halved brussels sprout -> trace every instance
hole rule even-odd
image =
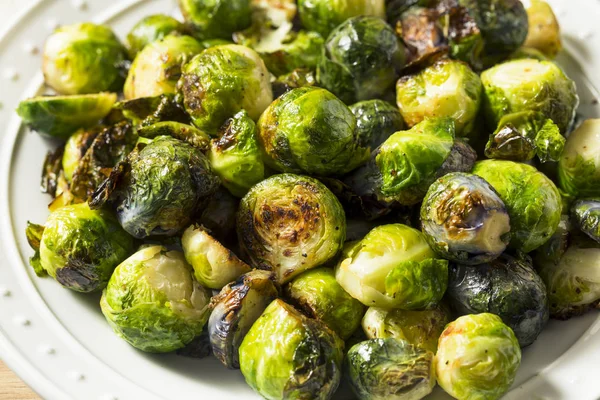
[[[398,78],[398,73],[404,64],[404,48],[393,30],[382,18],[361,16],[349,19],[334,30],[326,41],[324,51],[317,68],[317,77],[319,84],[336,95],[347,104],[382,97]]]
[[[277,298],[279,292],[271,279],[273,275],[266,271],[254,270],[239,277],[236,281],[225,286],[217,296],[212,299],[213,310],[208,322],[208,327],[211,347],[214,354],[225,366],[231,369],[239,369],[239,348],[244,338],[252,326],[271,302]]]
[[[402,224],[390,224],[376,227],[359,242],[346,246],[341,261],[336,269],[336,278],[339,284],[352,296],[368,306],[387,308],[399,308],[407,310],[415,310],[433,307],[440,301],[446,290],[448,275],[448,261],[435,258],[435,254],[428,245],[422,233],[417,230]]]
[[[308,318],[278,298],[270,304],[245,337],[239,349],[239,359],[241,371],[247,383],[257,392],[266,399],[308,399],[323,400],[330,399],[340,383],[343,341],[324,324],[317,320]]]
[[[43,96],[31,98],[20,102],[16,111],[26,125],[39,133],[62,139],[66,139],[80,128],[88,128],[97,124],[100,120],[108,115],[117,99],[117,95],[113,93],[98,93],[98,94],[67,96]]]
[[[399,110],[391,104],[382,100],[368,100],[353,104],[349,107],[356,118],[356,129],[360,145],[372,151],[378,147],[388,138],[394,133],[404,129],[405,125]]]
[[[182,66],[196,55],[204,50],[203,46],[196,40],[189,36],[180,36],[170,35],[153,42],[142,49],[134,59],[128,74],[123,91],[126,99],[132,99],[158,96],[164,94],[176,94],[176,86],[182,72]]]
[[[345,365],[352,389],[360,400],[416,400],[424,398],[431,393],[436,383],[434,364],[434,354],[430,351],[419,348],[405,341],[392,338],[373,339],[356,344],[348,352]]]
[[[106,91],[119,91],[124,83],[123,63],[127,57],[127,51],[109,27],[90,23],[80,23],[62,26],[53,32],[47,39],[44,47],[42,68],[46,84],[61,94],[69,95],[95,93]]]
[[[574,203],[571,208],[571,216],[574,223],[580,230],[592,239],[600,243],[600,199],[582,199],[584,200],[579,200]]]
[[[549,4],[542,0],[527,0],[523,2],[525,6],[529,22],[529,29],[525,45],[538,50],[550,58],[554,58],[562,48],[559,24]]]
[[[306,270],[322,265],[333,259],[342,248],[345,238],[346,224],[344,211],[338,200],[322,183],[312,178],[290,174],[283,174],[273,176],[255,185],[241,201],[237,221],[237,232],[240,245],[250,260],[252,267],[274,271],[279,282],[284,283]]]
[[[314,71],[304,68],[296,69],[288,74],[280,76],[272,83],[274,98],[278,98],[289,91],[296,88],[308,86],[316,86],[316,75]]]
[[[158,122],[151,125],[143,126],[137,129],[137,133],[139,137],[147,139],[153,139],[160,136],[170,136],[188,143],[204,152],[209,150],[211,137],[206,133],[190,125],[172,121],[164,121],[162,122]]]
[[[62,156],[61,163],[65,178],[69,182],[71,182],[74,173],[77,169],[81,161],[84,157],[87,151],[92,145],[95,139],[99,134],[102,128],[97,128],[93,129],[81,129],[77,131],[69,137],[65,145],[64,151]]]
[[[336,280],[334,270],[330,268],[323,267],[305,272],[294,279],[286,286],[286,293],[291,302],[311,317],[321,320],[344,340],[351,336],[359,326],[365,311],[364,306],[357,300],[351,297],[339,284]]]
[[[561,210],[562,206],[560,193],[552,181],[534,167],[525,164],[499,160],[485,160],[476,163],[473,169],[473,173],[483,178],[494,188],[505,205],[510,217],[511,237],[509,247],[527,253],[537,248],[546,242],[555,232],[560,221]]]
[[[157,40],[162,39],[168,35],[174,33],[180,33],[184,31],[184,25],[172,17],[164,14],[157,14],[147,16],[140,20],[130,31],[127,36],[127,45],[130,58],[134,59],[139,52],[147,45]]]
[[[121,263],[116,269],[102,295],[100,303],[103,314],[116,333],[134,347],[145,352],[162,353],[182,348],[201,334],[208,317],[210,296],[209,291],[198,284],[193,278],[191,267],[186,263],[183,254],[177,251],[167,251],[163,246],[151,246],[143,248]]]
[[[39,247],[40,265],[46,272],[66,288],[85,293],[101,290],[106,286],[115,267],[133,251],[133,240],[127,233],[120,228],[117,222],[111,214],[103,210],[91,210],[86,203],[81,203],[62,207],[51,213],[45,224]]]
[[[470,265],[480,264],[497,258],[506,248],[510,239],[510,219],[505,205],[496,192],[485,180],[475,175],[464,173],[451,173],[435,181],[430,187],[423,201],[421,208],[421,217],[422,229],[431,248],[440,256],[446,259]]]
[[[517,340],[512,330],[502,322],[499,316],[487,313],[463,316],[448,325],[441,335],[435,360],[437,380],[438,384],[451,396],[458,399],[498,399],[509,389],[513,382],[521,361],[521,351]]]
[[[211,39],[215,38],[230,39],[233,33],[247,28],[251,23],[251,0],[178,0],[179,6],[186,22],[190,24],[193,28],[197,37],[204,39]]]

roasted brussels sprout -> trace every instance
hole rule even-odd
[[[571,216],[574,223],[580,230],[592,239],[600,243],[600,199],[583,199],[575,202],[571,207]]]
[[[41,267],[51,276],[66,288],[85,293],[101,290],[106,286],[115,267],[133,251],[133,239],[124,232],[110,213],[102,210],[91,210],[86,203],[81,203],[62,207],[51,213],[46,222],[39,248]]]
[[[139,52],[147,45],[157,40],[162,39],[168,35],[174,33],[180,33],[184,31],[184,25],[172,17],[162,14],[156,14],[145,17],[136,24],[127,35],[127,45],[130,58],[134,59]]]
[[[183,65],[197,54],[204,50],[201,44],[191,36],[179,36],[169,35],[148,45],[142,49],[134,59],[128,74],[123,91],[126,99],[130,99],[159,96],[163,94],[175,94],[177,83],[181,75]]]
[[[209,48],[198,55],[183,67],[183,73],[178,85],[182,93],[185,109],[190,115],[195,126],[213,134],[224,122],[242,109],[246,110],[250,118],[256,121],[273,100],[271,85],[269,81],[269,73],[259,55],[253,50],[243,46],[235,45],[222,45]]]
[[[394,133],[404,129],[405,125],[398,109],[391,104],[382,100],[368,100],[353,104],[349,107],[356,118],[356,129],[361,148],[362,146],[373,151]]]
[[[542,0],[526,0],[524,2],[529,22],[529,31],[524,45],[541,51],[546,57],[554,58],[562,48],[559,24],[549,4]]]
[[[81,23],[62,26],[49,36],[44,46],[42,68],[46,84],[59,93],[66,95],[96,93],[106,91],[117,91],[121,89],[124,79],[122,64],[127,59],[127,51],[109,27],[88,23]]]
[[[324,51],[317,68],[317,78],[320,85],[333,93],[346,103],[350,104],[358,101],[379,98],[384,95],[397,79],[399,70],[404,66],[404,50],[393,29],[382,18],[362,16],[349,19],[334,30],[326,41]]]
[[[217,296],[212,299],[213,309],[208,322],[209,337],[213,353],[226,367],[233,369],[239,368],[239,348],[244,338],[252,326],[271,302],[277,297],[278,291],[271,279],[272,274],[266,271],[254,270],[239,277],[236,281],[225,286]]]
[[[346,246],[340,262],[336,269],[336,278],[340,285],[352,296],[368,306],[387,308],[399,308],[407,310],[415,310],[433,307],[440,301],[446,290],[448,275],[448,261],[435,258],[435,254],[430,248],[421,232],[402,224],[390,224],[376,227],[359,242]]]
[[[351,297],[339,284],[336,280],[334,270],[330,268],[323,267],[305,272],[292,280],[286,287],[286,293],[291,302],[311,317],[321,320],[344,340],[350,337],[360,325],[365,309],[359,301]]]
[[[251,0],[230,0],[226,1],[216,0],[178,0],[179,6],[186,22],[190,24],[193,28],[196,36],[202,39],[211,39],[215,38],[226,39],[230,39],[233,33],[244,29],[250,26],[251,22]]]
[[[65,179],[69,182],[71,182],[74,173],[77,169],[81,161],[84,157],[87,151],[92,145],[95,139],[101,131],[98,127],[94,129],[80,129],[70,136],[66,143],[61,161],[62,168],[64,172]]]
[[[473,265],[483,263],[497,258],[506,248],[510,239],[510,219],[505,205],[496,192],[485,180],[475,175],[464,173],[451,173],[439,179],[431,185],[423,201],[421,208],[421,217],[422,229],[431,248],[441,257],[464,264]]]
[[[468,136],[475,128],[477,115],[480,107],[482,95],[482,85],[479,76],[471,70],[467,64],[459,61],[444,59],[414,75],[406,75],[399,79],[396,86],[397,92],[397,103],[403,118],[409,127],[413,126],[427,118],[442,117],[449,117],[455,121],[456,136]]]
[[[17,112],[25,124],[39,133],[62,139],[66,139],[78,129],[92,127],[109,113],[117,99],[117,95],[113,93],[100,93],[96,94],[71,96],[46,96],[30,98],[19,103]]]
[[[194,280],[191,267],[186,263],[182,253],[175,251],[168,251],[162,246],[151,246],[143,248],[121,263],[116,269],[102,295],[100,303],[102,311],[108,322],[118,335],[139,350],[156,353],[170,352],[183,347],[201,334],[208,317],[208,307],[211,294]]]
[[[296,88],[308,86],[316,86],[316,74],[312,70],[304,68],[296,69],[288,74],[280,76],[273,82],[272,86],[274,98],[278,98],[289,91]]]
[[[437,383],[451,396],[458,399],[498,399],[509,389],[513,382],[521,360],[521,351],[517,340],[512,330],[502,322],[499,316],[487,313],[460,317],[446,327],[440,338],[435,361],[436,367]]]
[[[485,160],[476,163],[473,170],[474,174],[483,178],[494,188],[505,205],[510,217],[511,237],[509,247],[527,253],[537,248],[546,242],[556,230],[559,223],[562,208],[560,193],[552,181],[533,167],[525,164],[499,160]]]
[[[324,88],[302,87],[288,92],[273,102],[262,115],[258,123],[259,142],[267,165],[277,171],[303,173],[322,176],[344,174],[368,159],[369,150],[359,144],[355,117],[345,104]]]
[[[190,125],[172,121],[164,121],[162,122],[158,122],[151,125],[144,126],[137,128],[137,133],[140,138],[149,139],[153,139],[160,136],[170,136],[188,143],[204,152],[209,150],[211,137],[206,133]]]
[[[360,400],[416,400],[421,399],[430,394],[436,383],[434,365],[434,354],[430,351],[419,348],[405,341],[393,338],[373,339],[356,344],[347,353],[345,367],[353,391]]]
[[[242,200],[238,211],[237,226],[238,239],[241,247],[248,257],[253,267],[274,271],[278,281],[284,283],[306,270],[322,265],[333,259],[342,248],[345,238],[346,224],[344,211],[338,200],[322,183],[312,178],[290,174],[274,175],[254,186]]]
[[[340,383],[343,341],[320,321],[308,318],[278,298],[272,302],[246,335],[239,349],[239,359],[241,371],[247,383],[257,392],[266,399],[330,399]]]

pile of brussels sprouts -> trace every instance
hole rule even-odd
[[[53,198],[45,225],[27,224],[27,238],[35,253],[29,262],[39,276],[49,275],[64,287],[81,293],[102,292],[100,308],[116,334],[141,351],[199,357],[214,355],[227,368],[240,369],[248,384],[266,399],[330,399],[344,378],[359,399],[421,399],[437,384],[456,399],[498,399],[511,387],[521,360],[521,348],[534,342],[550,318],[567,319],[597,307],[600,302],[600,119],[574,124],[579,101],[574,83],[552,59],[561,49],[559,26],[548,4],[532,0],[525,7],[519,0],[179,0],[184,23],[166,15],[152,15],[136,23],[123,44],[107,26],[84,23],[60,27],[46,40],[42,67],[49,94],[22,101],[17,112],[33,130],[63,142],[44,161],[41,188]]]

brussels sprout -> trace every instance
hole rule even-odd
[[[403,76],[397,83],[397,103],[403,118],[409,127],[413,126],[427,118],[440,117],[449,117],[455,121],[456,136],[467,136],[475,130],[476,118],[481,104],[482,86],[479,76],[475,73],[464,62],[444,59],[416,74]]]
[[[65,287],[80,292],[86,293],[104,289],[115,267],[129,255],[133,249],[133,240],[119,226],[117,222],[111,214],[102,210],[91,210],[86,203],[81,203],[63,207],[51,213],[46,222],[39,246],[40,264],[43,269]]]
[[[365,310],[363,305],[357,300],[351,297],[338,283],[335,278],[334,269],[324,267],[308,271],[298,276],[287,285],[286,293],[291,302],[296,305],[309,316],[320,320],[336,333],[343,339],[350,337],[360,325]]]
[[[458,399],[498,399],[509,389],[513,382],[521,360],[521,351],[517,340],[512,330],[502,322],[498,316],[487,313],[463,316],[448,325],[440,337],[435,363],[437,382],[448,394]]]
[[[303,87],[290,91],[273,102],[266,110],[258,122],[259,143],[264,154],[265,163],[276,171],[303,173],[323,176],[336,174],[341,175],[353,169],[368,158],[369,150],[360,146],[356,129],[356,119],[348,107],[331,93],[324,89],[311,87]]]
[[[305,317],[295,309],[278,298],[270,304],[245,337],[239,349],[239,358],[241,370],[247,383],[264,398],[273,400],[278,399],[330,399],[340,383],[343,342],[320,321]]]
[[[353,104],[349,107],[356,118],[357,123],[356,129],[360,145],[373,151],[394,133],[404,129],[405,125],[398,109],[393,105],[382,100],[368,100]]]
[[[551,180],[531,166],[510,161],[492,160],[485,160],[476,163],[473,170],[474,174],[483,178],[494,188],[505,205],[510,218],[511,236],[509,247],[527,253],[537,248],[546,242],[556,230],[560,221],[561,209],[561,199],[559,191]]]
[[[199,128],[211,133],[216,131],[224,122],[242,109],[246,110],[253,120],[257,120],[273,99],[271,86],[269,80],[269,73],[259,55],[251,49],[237,45],[223,45],[209,48],[192,59],[183,69],[183,74],[178,84],[183,96],[184,105],[186,110],[190,115],[194,124]]]
[[[510,239],[510,219],[505,205],[496,192],[485,180],[475,175],[464,173],[452,173],[442,177],[431,185],[423,201],[420,214],[423,232],[431,248],[441,257],[468,265],[480,264],[497,258],[506,248]]]
[[[117,98],[115,93],[99,93],[98,94],[69,96],[44,96],[31,98],[20,102],[16,111],[26,125],[41,134],[63,139],[67,139],[76,131],[81,128],[88,128],[95,125],[110,112]]]
[[[349,19],[334,30],[326,41],[324,51],[317,68],[317,78],[320,85],[335,94],[347,104],[380,97],[384,95],[397,79],[399,70],[404,66],[404,49],[392,28],[380,18],[362,16]]]
[[[600,199],[582,199],[584,200],[579,200],[574,203],[571,208],[571,214],[574,224],[584,233],[592,239],[600,243]]]
[[[220,138],[212,141],[208,155],[209,160],[214,171],[221,179],[223,185],[234,195],[242,198],[250,188],[265,179],[265,168],[260,151],[257,139],[256,126],[245,110],[241,111],[225,123],[221,130]]]
[[[211,39],[215,38],[230,39],[233,33],[247,28],[251,23],[251,0],[229,0],[225,1],[217,0],[178,0],[179,6],[186,22],[188,22],[193,28],[197,37],[204,39]]]
[[[529,29],[525,43],[525,45],[538,50],[550,58],[554,58],[562,48],[559,24],[549,4],[542,0],[528,0],[524,2],[529,22]]]
[[[449,310],[445,307],[439,305],[430,310],[418,311],[413,311],[397,309],[390,310],[374,307],[369,307],[362,321],[362,326],[364,331],[369,339],[383,338],[381,339],[392,338],[407,341],[412,344],[434,353],[437,351],[438,339],[445,327],[451,320]]]
[[[360,400],[419,400],[431,393],[436,383],[434,365],[434,353],[417,347],[405,341],[392,338],[373,339],[356,344],[348,352],[345,365],[352,389]]]
[[[185,230],[181,239],[183,252],[188,263],[193,267],[196,280],[205,287],[212,289],[220,289],[246,272],[250,271],[250,267],[242,261],[232,252],[226,248],[201,227],[192,225]]]
[[[296,88],[308,86],[316,86],[316,74],[311,70],[302,68],[300,69],[296,69],[288,74],[283,75],[278,77],[272,85],[274,98],[278,98],[289,91]]]
[[[152,235],[174,235],[188,225],[192,214],[199,209],[203,202],[219,188],[219,180],[210,168],[209,162],[199,149],[171,137],[163,136],[155,139],[141,150],[132,152],[127,161],[116,166],[111,175],[93,194],[92,209],[102,206],[109,199],[116,210],[118,220],[126,231],[136,238],[142,238]]]
[[[46,84],[59,93],[67,95],[95,93],[106,91],[117,91],[121,89],[124,79],[122,64],[127,59],[127,51],[109,27],[87,23],[80,23],[60,27],[49,36],[44,46],[42,68]]]
[[[130,58],[134,59],[139,52],[147,45],[158,40],[162,39],[168,35],[174,33],[180,33],[184,31],[184,25],[172,17],[162,14],[157,14],[145,17],[136,24],[127,35],[127,45]]]
[[[164,94],[176,94],[176,86],[182,72],[182,66],[193,57],[204,49],[202,45],[191,36],[178,36],[170,35],[162,39],[152,42],[141,50],[134,60],[128,74],[123,91],[126,99],[158,96]]]
[[[208,322],[210,341],[213,353],[225,366],[231,369],[239,369],[239,348],[244,338],[252,326],[271,302],[277,298],[278,291],[271,279],[271,274],[266,271],[254,270],[239,277],[236,281],[225,286],[217,296],[212,300],[213,310]]]
[[[377,227],[367,234],[364,239],[353,245],[346,246],[341,260],[336,269],[336,278],[339,284],[351,295],[366,305],[385,308],[399,308],[407,310],[415,310],[433,307],[440,301],[446,289],[448,274],[448,264],[446,260],[435,259],[435,254],[430,248],[421,232],[402,224],[390,224]]]
[[[121,263],[116,269],[102,295],[100,303],[102,311],[108,322],[117,334],[137,349],[147,352],[160,353],[169,352],[183,347],[200,335],[208,317],[208,307],[211,294],[193,279],[191,267],[186,263],[182,253],[175,251],[168,251],[162,246],[151,246],[143,248]]]
[[[252,266],[256,268],[274,271],[279,282],[284,283],[306,270],[322,265],[333,259],[342,248],[345,238],[346,224],[344,211],[338,200],[322,183],[312,178],[290,174],[282,174],[273,176],[255,185],[241,201],[237,221],[237,232],[240,245],[248,257]]]
[[[169,136],[187,142],[202,151],[207,151],[210,145],[210,136],[206,133],[192,126],[178,122],[168,121],[163,121],[151,125],[143,126],[137,129],[137,134],[142,138],[153,139],[159,136]]]
[[[65,145],[63,154],[61,159],[61,163],[65,178],[69,182],[71,182],[73,175],[87,151],[89,149],[100,132],[102,128],[96,128],[94,129],[81,129],[70,136]]]
[[[116,103],[114,107],[116,112],[120,112],[123,118],[130,121],[134,126],[136,130],[148,126],[156,124],[160,122],[177,122],[187,124],[191,123],[190,118],[173,94],[164,95],[140,98],[130,100],[126,100]]]

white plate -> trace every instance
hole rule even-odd
[[[27,220],[42,223],[46,220],[48,198],[37,191],[43,156],[53,144],[22,128],[14,110],[20,100],[37,94],[42,82],[39,51],[46,37],[56,25],[88,20],[110,24],[122,36],[143,15],[159,12],[168,13],[175,12],[175,2],[167,0],[39,0],[9,26],[1,27],[0,54],[0,138],[2,145],[0,179],[0,261],[0,351],[5,362],[42,396],[49,399],[212,399],[258,398],[245,384],[240,372],[226,370],[213,359],[193,360],[171,355],[148,355],[135,350],[113,334],[99,310],[99,295],[81,295],[64,289],[51,279],[38,279],[26,262],[32,253],[27,244],[24,232]],[[513,389],[505,398],[511,399],[561,399],[596,400],[600,398],[600,321],[597,311],[567,322],[552,321],[537,341],[523,352],[523,363]],[[561,22],[566,52],[558,59],[569,75],[577,81],[581,97],[580,112],[586,117],[600,117],[595,86],[600,88],[600,3],[594,0],[553,0],[552,4]],[[448,398],[438,390],[431,398]]]

